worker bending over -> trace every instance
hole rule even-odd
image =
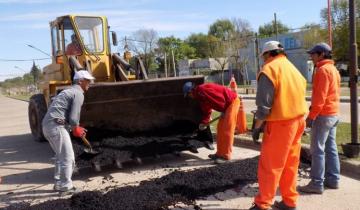
[[[62,193],[72,193],[76,191],[73,185],[71,177],[75,166],[75,160],[74,153],[68,128],[72,130],[73,136],[81,138],[86,135],[86,130],[82,127],[79,126],[81,108],[84,100],[84,92],[88,90],[90,82],[95,79],[90,73],[84,70],[76,71],[73,79],[75,83],[71,87],[62,91],[56,96],[54,97],[42,122],[43,133],[45,137],[49,142],[51,147],[55,153],[55,171],[54,175],[55,183],[53,189]]]
[[[340,98],[340,75],[334,64],[331,54],[331,47],[325,43],[320,43],[316,45],[308,52],[316,68],[313,78],[312,97],[310,112],[306,120],[307,127],[311,128],[311,153],[312,159],[310,177],[311,175],[311,180],[309,184],[298,188],[300,192],[322,194],[324,190],[324,186],[331,189],[335,189],[339,188],[340,166],[336,142],[336,128],[338,121],[338,117]]]
[[[259,192],[254,200],[254,204],[251,210],[266,209],[270,209],[278,186],[282,197],[282,202],[275,202],[274,206],[278,209],[296,209],[296,204],[299,193],[296,190],[296,186],[300,153],[301,145],[300,141],[305,127],[305,121],[304,116],[307,111],[307,107],[305,99],[306,85],[306,80],[298,70],[286,57],[283,46],[278,41],[269,41],[264,44],[262,52],[262,57],[264,61],[264,65],[258,76],[258,85],[256,97],[256,104],[257,106],[255,126],[253,130],[253,140],[258,140],[262,124],[266,121],[262,143],[260,157],[258,167],[258,174]]]
[[[217,127],[217,150],[216,154],[209,155],[209,158],[213,159],[217,163],[222,163],[227,161],[231,159],[232,153],[232,147],[234,139],[234,133],[236,125],[237,119],[237,113],[239,109],[240,103],[238,96],[230,89],[221,85],[210,83],[200,85],[196,86],[191,82],[186,82],[183,87],[183,91],[185,95],[198,101],[200,105],[203,115],[201,122],[199,125],[199,130],[205,130],[207,127],[211,117],[212,109],[221,112],[222,116],[219,121]]]

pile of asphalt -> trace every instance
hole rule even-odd
[[[127,186],[114,189],[105,193],[98,191],[85,191],[74,195],[68,199],[61,199],[52,201],[48,201],[43,203],[31,206],[28,204],[14,205],[7,208],[9,210],[20,210],[27,209],[34,210],[51,209],[78,210],[82,209],[97,210],[110,210],[114,209],[139,210],[156,210],[167,209],[172,205],[178,203],[193,204],[195,199],[224,191],[231,188],[244,186],[249,183],[254,183],[257,179],[257,169],[258,157],[256,157],[204,168],[185,171],[175,171],[165,176],[150,180],[143,181],[137,186]]]
[[[95,163],[101,166],[104,166],[114,164],[115,160],[116,160],[122,163],[140,158],[149,157],[156,157],[165,154],[174,153],[189,150],[196,153],[198,148],[206,146],[203,142],[213,142],[212,135],[210,129],[208,129],[202,132],[198,132],[197,135],[191,135],[194,134],[185,132],[181,133],[175,133],[159,136],[154,134],[151,136],[109,136],[109,134],[105,135],[98,132],[94,139],[90,134],[88,136],[94,150],[101,152],[96,155],[89,154],[83,151],[85,147],[80,140],[74,140],[74,149],[77,167],[81,169],[92,167]]]

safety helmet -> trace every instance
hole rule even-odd
[[[280,42],[276,41],[270,41],[266,42],[263,46],[263,48],[261,54],[262,55],[267,52],[269,51],[276,50],[284,50],[284,48],[281,44]]]
[[[316,44],[313,48],[307,51],[308,54],[321,53],[330,54],[332,50],[330,46],[327,44],[323,42]]]
[[[190,81],[186,82],[183,86],[183,90],[184,96],[185,97],[191,92],[194,87],[194,84],[191,82]]]
[[[78,70],[80,71],[76,71],[74,75],[73,80],[75,80],[86,79],[92,81],[96,79],[87,71],[85,70]]]

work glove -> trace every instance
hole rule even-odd
[[[265,127],[265,123],[267,122],[263,121],[262,122],[258,128],[256,128],[254,127],[252,131],[252,136],[254,143],[259,143],[258,140],[259,142],[260,133],[264,132]]]
[[[224,118],[225,117],[225,113],[223,112],[220,113],[221,118]]]
[[[199,130],[201,131],[205,130],[208,126],[207,124],[200,123],[198,127]]]
[[[311,128],[313,123],[313,120],[311,118],[307,117],[306,120],[306,126],[307,128]]]
[[[87,130],[84,128],[80,126],[74,126],[72,130],[72,133],[74,137],[77,137],[81,138],[86,135]]]
[[[260,128],[254,128],[252,131],[252,138],[254,143],[258,143],[260,135],[260,134],[262,131],[262,127],[258,127]]]

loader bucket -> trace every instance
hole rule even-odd
[[[118,82],[110,83],[94,83],[85,94],[85,99],[81,114],[81,124],[87,127],[95,128],[101,130],[109,130],[118,132],[121,135],[143,135],[148,133],[151,135],[157,134],[164,135],[176,134],[177,131],[181,134],[190,133],[194,130],[201,120],[201,111],[197,102],[188,98],[184,98],[182,90],[183,84],[188,81],[198,84],[204,83],[204,76],[194,76],[192,77],[182,77],[144,80]]]

